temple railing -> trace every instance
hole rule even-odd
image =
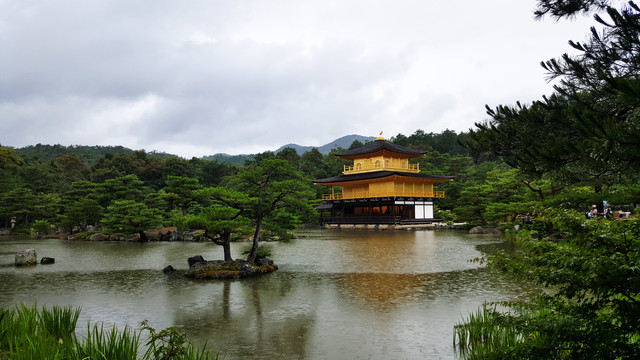
[[[399,162],[383,163],[381,162],[378,164],[360,164],[356,166],[345,165],[344,168],[343,174],[353,174],[367,172],[384,170],[391,171],[397,171],[415,173],[420,173],[419,164],[407,164],[403,168]]]
[[[389,197],[415,197],[438,198],[445,198],[445,191],[434,191],[432,192],[377,192],[379,193],[372,192],[368,192],[361,194],[349,195],[343,196],[343,194],[323,194],[322,200],[337,200],[360,199],[372,198]]]
[[[327,217],[322,219],[323,223],[340,224],[398,224],[402,222],[402,218],[399,216],[369,216],[365,217],[359,216],[347,216],[343,217]]]

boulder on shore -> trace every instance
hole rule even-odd
[[[180,234],[176,227],[163,227],[165,228],[160,228],[147,231],[145,233],[150,241],[176,241],[180,240]]]
[[[35,249],[28,249],[19,252],[15,254],[15,265],[18,266],[24,266],[37,265],[38,261],[37,262],[37,257]]]
[[[480,226],[474,226],[476,227],[472,227],[469,231],[469,234],[483,234],[483,228]]]
[[[110,237],[102,233],[94,233],[96,234],[92,234],[89,239],[91,241],[108,241]]]
[[[187,241],[204,241],[206,237],[202,236],[204,234],[204,230],[195,230],[190,232],[182,234],[182,240]]]
[[[236,279],[261,275],[269,273],[277,270],[278,266],[274,264],[272,260],[268,259],[260,259],[257,263],[252,263],[242,260],[225,261],[221,260],[206,261],[194,263],[189,269],[185,275],[186,277],[196,279]]]
[[[502,232],[499,230],[495,228],[488,228],[483,231],[483,234],[500,235],[502,235]]]

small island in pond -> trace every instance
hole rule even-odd
[[[253,264],[243,260],[223,261],[225,260],[213,260],[194,263],[187,271],[185,276],[194,279],[235,279],[258,276],[273,272],[277,270],[278,266],[274,264],[272,260],[268,259],[260,259]]]
[[[254,262],[249,262],[245,260],[205,260],[200,254],[192,257],[188,258],[189,269],[183,275],[188,278],[201,280],[206,279],[216,280],[225,279],[236,279],[259,276],[273,272],[278,270],[278,266],[274,264],[273,260],[266,258],[259,258]],[[163,273],[168,274],[174,273],[177,271],[170,265],[163,269]]]

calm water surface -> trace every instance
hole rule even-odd
[[[0,237],[0,306],[11,307],[19,303],[83,307],[78,328],[85,328],[88,321],[123,327],[127,324],[136,328],[145,319],[157,329],[175,326],[183,328],[195,344],[208,344],[208,348],[221,351],[226,359],[454,359],[452,343],[453,325],[484,302],[514,299],[524,294],[523,286],[469,261],[480,256],[479,246],[500,245],[497,237],[450,231],[375,231],[309,230],[298,232],[298,239],[291,242],[270,244],[279,270],[262,278],[231,281],[191,281],[177,274],[166,276],[160,270],[169,264],[180,270],[187,270],[186,258],[200,253],[206,260],[223,258],[221,247],[210,243],[173,242],[157,243],[82,242],[6,237]],[[19,268],[13,266],[15,252],[30,248],[36,249],[39,258],[47,256],[56,258],[56,264]],[[232,245],[233,257],[239,257],[245,243]]]

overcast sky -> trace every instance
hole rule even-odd
[[[536,0],[459,0],[321,1],[107,0],[0,0],[0,145],[18,147],[37,144],[88,145],[120,145],[134,149],[157,150],[189,158],[221,153],[258,153],[290,143],[319,146],[350,133],[376,137],[381,130],[387,139],[400,133],[410,135],[418,129],[438,133],[446,129],[465,131],[487,118],[484,107],[534,101],[552,90],[539,63],[570,51],[567,40],[584,40],[593,21],[588,18],[556,22],[550,18],[535,22],[532,14]]]

